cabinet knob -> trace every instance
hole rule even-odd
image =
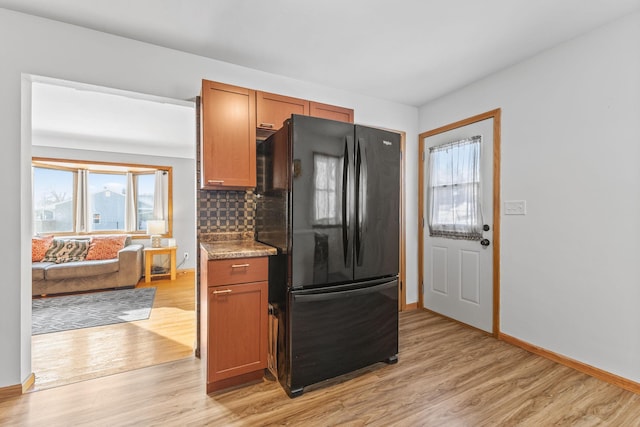
[[[274,125],[270,123],[260,123],[259,127],[272,129],[273,127],[274,129]]]
[[[251,265],[247,263],[245,264],[235,264],[231,265],[231,268],[243,268],[248,267]]]
[[[207,182],[210,184],[220,184],[224,183],[224,180],[208,180]]]
[[[219,290],[213,291],[213,294],[227,294],[232,292],[232,290],[230,289],[227,289],[223,290]]]

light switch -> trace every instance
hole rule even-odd
[[[526,215],[526,200],[515,200],[511,201],[504,201],[504,211],[505,215]]]

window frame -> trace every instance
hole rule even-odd
[[[167,232],[161,235],[164,239],[173,237],[173,170],[171,166],[108,162],[97,161],[39,157],[32,157],[32,168],[42,168],[74,172],[72,197],[74,213],[77,209],[78,169],[84,169],[90,172],[106,174],[126,174],[130,172],[136,175],[145,175],[152,174],[159,170],[168,173],[167,184],[167,225]],[[108,230],[76,231],[76,214],[73,218],[73,231],[65,231],[43,232],[38,234],[45,235],[65,236],[72,235],[94,235],[117,234],[131,235],[133,239],[146,239],[150,237],[145,230]],[[32,221],[34,221],[35,204],[33,199],[34,195],[32,192]],[[91,212],[87,212],[89,221],[93,220]],[[33,224],[34,233],[35,235],[35,224]]]
[[[90,188],[91,186],[91,175],[112,175],[126,178],[125,179],[125,186],[126,188],[127,172],[98,171],[92,170],[90,168],[86,168],[87,172],[89,172],[87,179],[87,187]],[[88,213],[89,223],[94,225],[103,223],[101,221],[108,221],[108,218],[101,212],[94,212],[95,206],[91,206],[92,210],[91,208]],[[94,230],[90,233],[100,234],[101,233],[124,232],[127,230],[113,229],[105,229],[101,230]],[[123,216],[126,216],[126,207],[123,201]],[[95,193],[93,196],[88,190],[88,198],[95,197]],[[95,222],[95,217],[96,213],[98,216],[99,222]],[[123,229],[125,225],[125,221],[123,219]],[[115,193],[110,190],[106,190],[112,193]],[[126,193],[124,197],[127,197]]]

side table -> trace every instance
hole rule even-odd
[[[165,276],[170,274],[171,280],[176,280],[176,254],[177,246],[169,246],[165,247],[151,248],[153,247],[144,248],[145,258],[145,283],[151,282],[151,277],[161,276]],[[158,273],[152,274],[151,269],[154,255],[160,255],[165,254],[170,255],[170,273]]]

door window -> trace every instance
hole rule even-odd
[[[430,148],[429,153],[428,215],[428,223],[430,235],[440,237],[459,239],[478,240],[482,239],[482,214],[480,200],[480,168],[481,136],[475,136],[467,139],[452,142]]]

